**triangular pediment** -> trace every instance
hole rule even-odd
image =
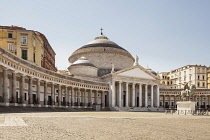
[[[157,80],[158,78],[154,75],[147,71],[147,70],[140,66],[135,66],[129,69],[126,69],[116,72],[116,75],[129,77],[140,78],[144,79]]]

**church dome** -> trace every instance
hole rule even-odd
[[[83,57],[80,58],[71,65],[72,66],[90,66],[95,67],[87,58]]]
[[[77,63],[76,61],[83,56],[89,60],[93,65],[99,69],[99,73],[98,71],[99,76],[110,73],[112,66],[113,63],[116,71],[131,67],[132,67],[134,63],[134,59],[132,55],[126,50],[114,42],[108,39],[102,32],[101,35],[97,37],[92,41],[81,47],[72,53],[72,54],[69,58],[70,65]]]
[[[82,57],[80,58],[73,63],[73,64],[68,67],[69,72],[72,74],[80,75],[93,76],[97,76],[98,69],[86,58],[84,57]]]
[[[157,73],[150,68],[148,67],[147,66],[146,70],[155,75],[156,77],[157,75]]]
[[[104,36],[105,35],[101,35],[97,37],[96,36],[95,40],[92,41],[81,47],[80,49],[84,48],[97,47],[97,46],[108,47],[121,49],[126,51],[126,50],[118,45],[112,41],[109,40],[108,37]]]

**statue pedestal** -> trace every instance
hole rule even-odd
[[[196,102],[192,101],[179,101],[181,102],[177,102],[177,114],[182,115],[193,115],[195,112],[195,106]]]

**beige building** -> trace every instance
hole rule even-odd
[[[170,88],[181,89],[183,89],[185,84],[188,83],[196,86],[196,89],[207,89],[207,85],[208,81],[207,71],[208,67],[207,66],[195,65],[188,65],[171,71],[169,72],[163,72],[159,74],[160,80],[161,78],[161,83],[162,85],[166,85]]]
[[[172,89],[176,87],[174,86],[172,80],[170,78],[170,72],[162,72],[158,74],[158,75],[160,79],[161,88],[167,88],[165,89],[170,88]]]
[[[0,26],[0,46],[4,49],[15,55],[19,58],[21,58],[28,61],[28,62],[36,64],[38,66],[43,67],[50,70],[56,71],[55,64],[55,54],[53,50],[49,44],[45,36],[39,32],[31,30],[28,30],[22,27],[12,26]],[[50,53],[50,58],[51,60],[47,67],[46,64],[49,60],[48,59],[49,55],[45,55],[49,53]]]

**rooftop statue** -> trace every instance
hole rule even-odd
[[[114,64],[112,64],[111,74],[112,73],[114,73]]]
[[[139,58],[136,54],[136,58],[135,63],[137,65],[139,65]]]
[[[190,98],[194,96],[195,94],[195,92],[194,92],[196,88],[195,85],[188,85],[188,82],[186,85],[185,83],[184,90],[181,91],[181,100],[183,101],[185,96],[186,98],[187,96],[187,101],[190,101]]]

